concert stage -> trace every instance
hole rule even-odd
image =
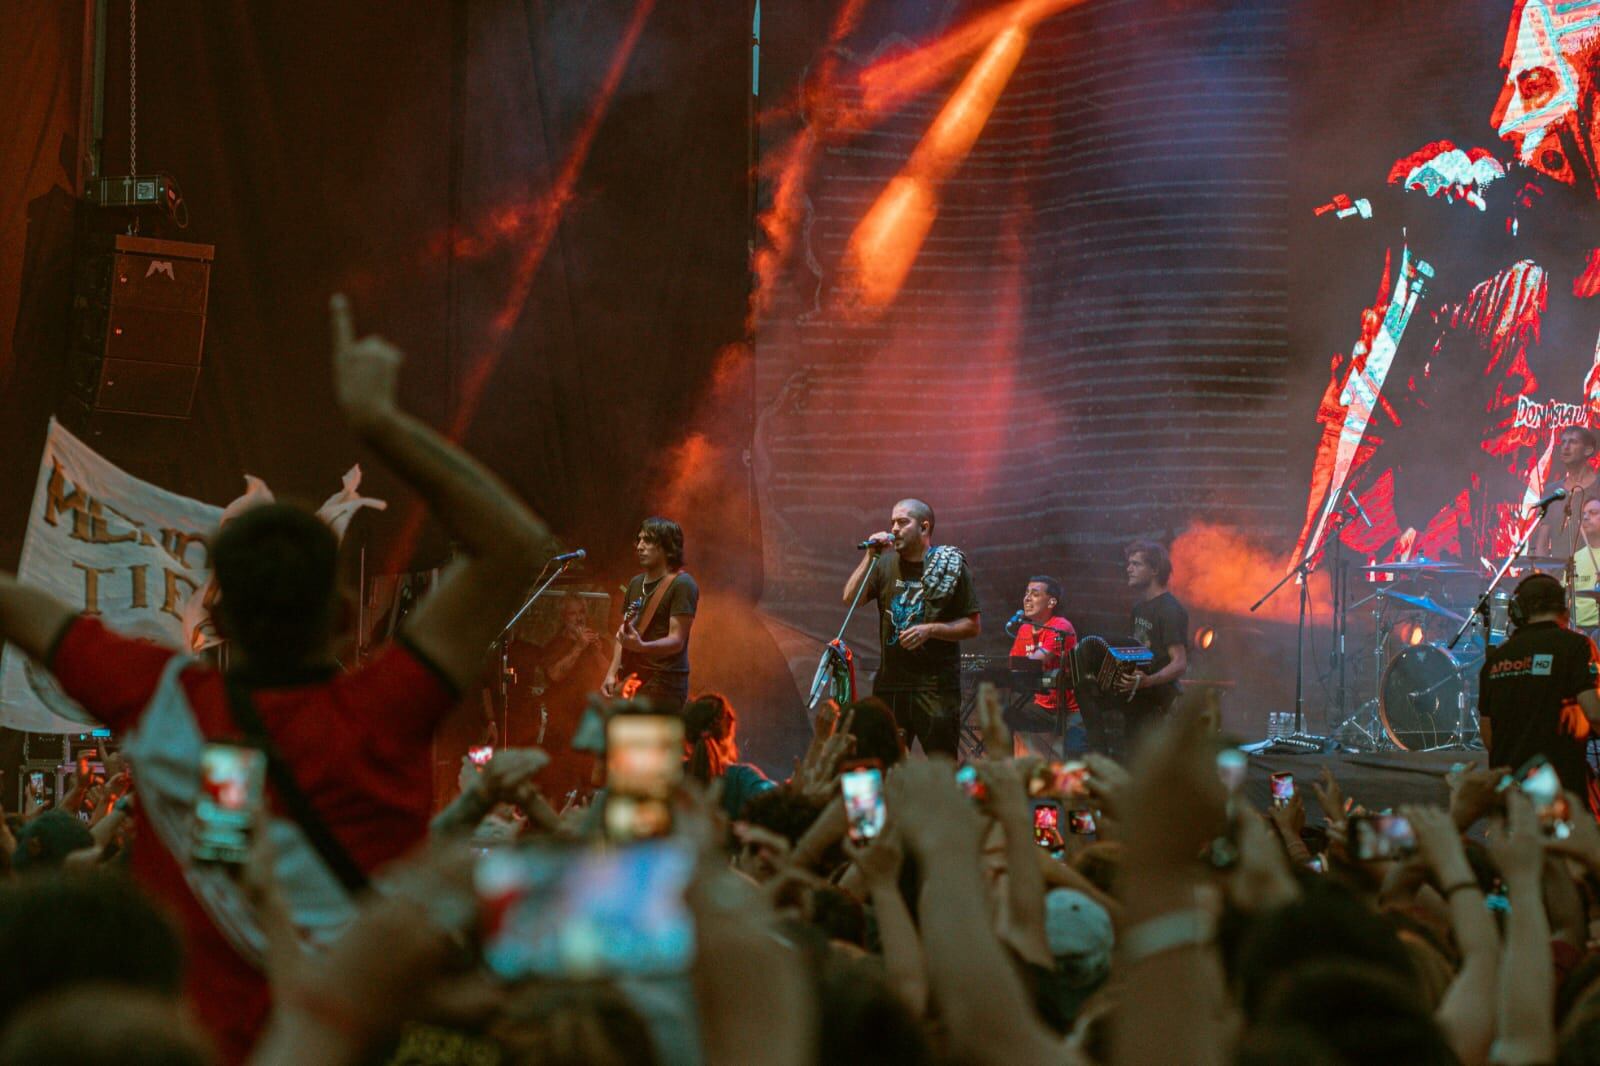
[[[1487,754],[1482,751],[1451,750],[1434,752],[1299,754],[1271,753],[1251,754],[1245,790],[1246,797],[1255,808],[1265,810],[1270,804],[1269,775],[1278,772],[1293,772],[1297,790],[1305,800],[1308,824],[1322,823],[1322,813],[1309,789],[1325,767],[1333,772],[1346,797],[1367,808],[1377,810],[1412,803],[1425,803],[1442,806],[1448,802],[1448,788],[1444,779],[1454,764],[1475,761],[1484,766]]]

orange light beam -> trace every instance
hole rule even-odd
[[[1015,0],[1011,4],[975,18],[911,52],[886,58],[862,70],[856,77],[862,93],[858,113],[854,114],[852,124],[862,128],[893,110],[898,103],[936,84],[962,59],[988,44],[1003,31],[1012,28],[1031,29],[1033,25],[1062,11],[1082,4],[1086,0]]]
[[[460,400],[447,435],[459,443],[474,418],[484,390],[504,352],[506,340],[523,312],[539,267],[572,196],[597,132],[653,9],[656,0],[639,0],[625,33],[611,59],[603,84],[552,186],[536,206],[516,208],[519,223],[532,214],[535,225],[520,258],[506,299],[492,321],[488,343],[467,367]],[[388,569],[397,573],[409,560],[424,521],[424,509],[419,502],[410,509],[390,557]]]
[[[972,148],[1021,59],[1030,38],[1029,29],[1019,20],[998,32],[940,112],[899,175],[892,180],[855,229],[846,247],[845,266],[854,283],[846,285],[862,308],[877,312],[892,303],[917,257],[938,212],[938,187],[956,168]]]
[[[806,185],[825,131],[809,124],[776,154],[774,168],[776,172],[771,206],[757,217],[757,225],[767,240],[753,255],[751,265],[754,278],[746,320],[747,333],[752,333],[775,298],[779,281],[793,253],[795,238],[804,214]],[[857,25],[866,0],[844,0],[834,17],[815,80],[818,104],[838,96],[838,45]],[[818,107],[819,117],[830,108]]]

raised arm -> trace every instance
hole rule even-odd
[[[342,295],[332,297],[331,307],[336,395],[351,428],[376,451],[415,489],[466,553],[467,561],[453,565],[432,594],[426,597],[406,622],[406,637],[463,689],[476,677],[483,652],[524,597],[537,569],[536,561],[549,535],[545,525],[492,473],[430,427],[399,409],[396,400],[401,352],[376,335],[357,339],[348,303]]]
[[[0,574],[0,640],[8,641],[33,659],[43,662],[50,651],[51,645],[77,613],[73,607],[49,593],[22,584],[9,574]]]
[[[869,540],[881,542],[879,546],[865,552],[857,566],[848,579],[842,593],[842,601],[847,605],[854,601],[855,597],[863,582],[869,580],[870,573],[884,547],[892,544],[892,537],[888,533],[880,532],[873,535]]]

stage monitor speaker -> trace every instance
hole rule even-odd
[[[89,411],[183,419],[190,414],[201,365],[213,246],[122,235],[98,238],[80,262],[75,293],[71,375],[74,397]]]

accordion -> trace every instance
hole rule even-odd
[[[1154,652],[1131,639],[1088,636],[1081,639],[1068,657],[1068,667],[1071,687],[1080,691],[1087,686],[1108,694],[1117,691],[1118,684],[1154,660]]]

